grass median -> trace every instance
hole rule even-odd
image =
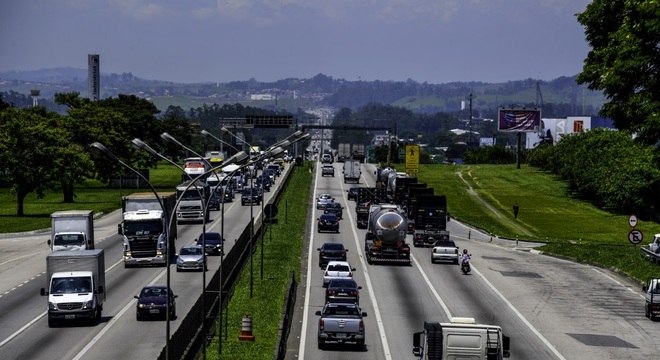
[[[250,274],[249,265],[244,268],[229,302],[227,319],[228,327],[226,334],[223,327],[222,354],[217,354],[218,344],[217,336],[207,348],[207,359],[271,359],[277,346],[278,335],[280,331],[279,326],[282,315],[287,288],[292,272],[295,273],[295,281],[300,282],[300,267],[307,213],[310,205],[309,196],[311,188],[312,175],[307,166],[296,166],[287,187],[284,191],[278,203],[278,224],[271,224],[264,234],[263,245],[259,241],[253,256],[253,294],[250,298]],[[255,342],[238,341],[238,337],[241,331],[242,317],[247,314],[251,315]],[[261,276],[261,266],[262,248],[263,250],[263,280]]]

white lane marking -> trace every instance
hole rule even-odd
[[[298,357],[300,360],[304,360],[305,354],[306,336],[309,313],[309,303],[311,288],[311,278],[313,250],[314,248],[314,221],[316,218],[316,192],[318,180],[318,170],[315,171],[312,213],[312,220],[310,223],[310,237],[308,249],[308,257],[306,286],[301,333]]]
[[[78,360],[82,358],[110,329],[113,325],[117,323],[122,316],[136,303],[136,299],[132,299],[115,315],[112,318],[103,329],[71,360]],[[149,284],[151,285],[156,283],[167,271],[163,269]]]
[[[26,330],[30,326],[35,323],[47,314],[47,310],[46,312],[42,313],[29,322],[18,330],[9,336],[4,340],[0,344],[0,348],[4,346],[7,343],[12,340]],[[119,265],[124,260],[119,260],[119,261],[110,266],[106,271],[107,272],[111,270],[115,267]],[[33,278],[33,279],[39,276],[45,273],[41,273]],[[7,292],[7,293],[12,291],[17,288],[15,288]]]
[[[565,360],[567,359],[542,335],[505,297],[496,289],[494,285],[487,280],[484,275],[479,272],[474,266],[471,266],[471,270],[481,278],[495,294],[497,294],[502,301],[507,305],[526,326],[538,337],[540,341],[544,343],[547,347],[550,350],[556,355],[558,359]]]
[[[591,268],[592,270],[600,274],[610,280],[634,294],[638,296],[642,299],[646,298],[645,297],[644,295],[636,291],[631,288],[626,286],[617,280],[605,273],[596,268],[592,267]]]
[[[382,318],[380,312],[378,304],[370,278],[368,269],[358,236],[356,226],[352,226],[355,222],[350,211],[345,211],[348,215],[350,223],[350,227],[353,233],[354,239],[362,268],[363,270],[366,283],[374,311],[382,345],[385,359],[391,360],[392,356],[387,339]],[[344,203],[348,203],[342,180],[341,185],[342,196]]]
[[[440,304],[448,319],[453,318],[448,307],[442,299],[439,294],[431,283],[428,277],[413,254],[411,254],[411,258],[422,276],[427,285],[433,294],[438,303]]]

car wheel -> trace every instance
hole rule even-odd
[[[434,264],[435,264],[435,261],[432,257],[431,259],[431,263]]]
[[[645,317],[650,318],[650,313],[649,309],[648,304],[645,304]]]
[[[142,317],[139,312],[136,312],[136,321],[142,321]]]
[[[324,349],[325,345],[324,341],[320,339],[318,341],[318,349]]]

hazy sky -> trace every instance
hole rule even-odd
[[[185,82],[248,80],[270,81],[288,78],[308,78],[320,73],[339,79],[354,80],[387,80],[441,83],[456,81],[498,82],[531,78],[545,80],[578,74],[589,49],[584,38],[584,28],[577,22],[575,14],[583,11],[590,1],[584,0],[0,0],[0,71],[64,67],[87,68],[87,54],[96,53],[100,55],[102,73],[130,72],[141,78]]]

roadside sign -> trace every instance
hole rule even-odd
[[[419,168],[419,152],[420,148],[419,145],[405,145],[405,164],[406,172],[418,172]]]
[[[628,237],[629,241],[633,244],[636,245],[642,242],[643,238],[643,234],[641,231],[634,229],[629,232]]]
[[[634,228],[637,225],[638,221],[637,216],[633,214],[634,215],[630,215],[629,220],[628,218],[629,224],[630,226]]]

